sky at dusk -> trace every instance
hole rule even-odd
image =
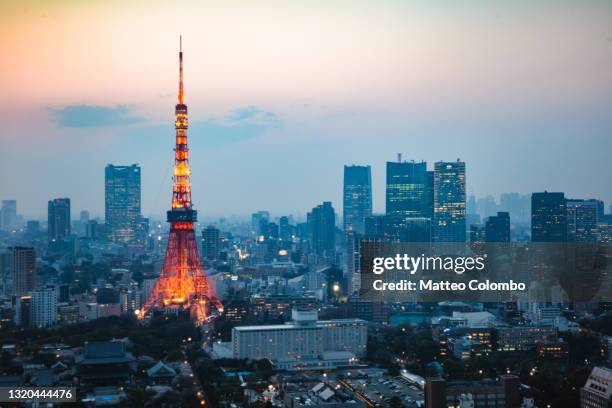
[[[191,159],[194,204],[201,216],[245,215],[266,208],[274,215],[303,214],[326,199],[341,211],[343,164],[371,164],[375,212],[384,212],[385,161],[393,161],[399,151],[406,160],[466,160],[468,194],[485,195],[506,192],[563,191],[572,198],[598,198],[612,204],[610,157],[612,150],[612,1],[290,1],[234,2],[0,1],[0,199],[17,199],[19,212],[28,217],[44,217],[49,198],[70,197],[74,216],[82,209],[103,217],[105,164],[141,164],[143,214],[161,218],[170,204],[174,135],[174,106],[177,92],[179,35],[183,36],[186,102],[189,106]]]

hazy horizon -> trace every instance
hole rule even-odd
[[[275,214],[304,214],[322,201],[331,201],[338,212],[342,210],[342,171],[345,164],[371,164],[374,212],[384,212],[385,163],[401,152],[405,160],[450,161],[460,158],[467,163],[467,192],[480,197],[508,192],[562,191],[572,198],[597,198],[612,203],[608,161],[612,145],[612,2],[594,0],[579,2],[549,0],[536,3],[427,1],[335,2],[186,2],[180,4],[149,3],[8,1],[0,4],[0,49],[4,58],[0,87],[0,199],[17,199],[20,214],[44,219],[49,198],[70,197],[74,219],[81,209],[102,217],[104,210],[104,166],[138,163],[142,166],[142,214],[162,216],[170,205],[178,63],[178,37],[183,35],[186,99],[190,115],[190,140],[194,205],[202,217],[245,216],[260,209]]]

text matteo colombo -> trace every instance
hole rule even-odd
[[[467,271],[482,271],[485,267],[485,255],[481,257],[446,257],[421,255],[416,257],[405,254],[397,254],[393,257],[377,257],[373,259],[373,273],[379,275],[389,270],[404,271],[412,275],[420,271],[452,271],[459,275]],[[466,283],[460,282],[425,280],[414,281],[405,279],[394,282],[386,282],[380,279],[373,281],[373,289],[379,291],[411,291],[415,290],[426,291],[462,291],[466,290],[475,291],[523,291],[527,289],[525,283],[511,280],[507,282],[498,282],[472,280]]]

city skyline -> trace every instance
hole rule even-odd
[[[184,69],[194,110],[193,131],[194,204],[203,216],[246,215],[263,207],[279,214],[290,212],[304,215],[316,202],[331,201],[341,209],[343,167],[346,163],[372,166],[373,212],[384,212],[385,163],[401,151],[406,159],[432,162],[459,158],[467,163],[467,194],[486,195],[504,192],[563,191],[570,197],[592,197],[612,202],[612,192],[605,177],[592,177],[605,172],[606,153],[612,149],[612,120],[608,114],[612,87],[611,28],[612,4],[594,1],[579,3],[557,2],[523,5],[496,2],[439,7],[423,2],[350,5],[342,2],[283,5],[271,2],[254,9],[239,3],[186,5],[191,14],[153,3],[144,21],[132,21],[141,5],[112,6],[101,3],[79,6],[5,3],[0,18],[6,67],[0,83],[7,96],[0,104],[2,159],[0,163],[0,199],[18,199],[21,214],[43,219],[48,199],[70,196],[75,210],[85,209],[100,217],[104,207],[103,168],[108,164],[141,164],[143,216],[162,215],[170,200],[164,194],[171,184],[172,163],[164,154],[172,143],[171,110],[167,108],[175,90],[171,60],[180,33],[192,58]],[[34,25],[46,33],[44,39],[32,35]],[[15,168],[20,170],[20,182],[15,184],[12,179]],[[250,208],[244,208],[243,197],[250,196]],[[73,183],[75,174],[87,183]]]

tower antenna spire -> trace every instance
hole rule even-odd
[[[184,97],[183,76],[183,63],[182,42],[182,34],[179,38],[179,86],[178,103],[180,104],[184,104]]]

